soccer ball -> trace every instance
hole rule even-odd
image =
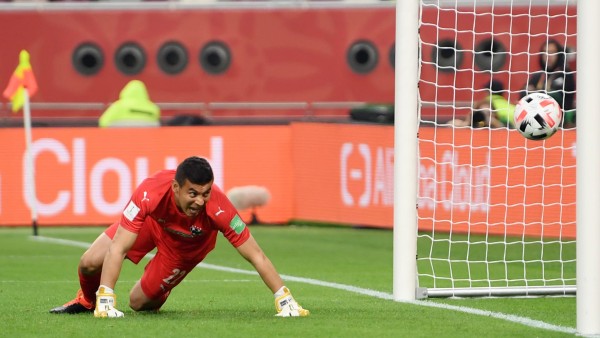
[[[557,101],[547,94],[541,93],[531,93],[521,99],[517,104],[515,108],[514,119],[515,125],[518,131],[525,137],[532,140],[544,140],[555,134],[562,122],[563,113]]]

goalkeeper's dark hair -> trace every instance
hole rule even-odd
[[[203,185],[211,182],[214,178],[213,172],[211,167],[208,161],[204,158],[193,156],[187,158],[178,165],[175,176],[175,179],[180,186],[184,185],[186,179],[195,184]]]

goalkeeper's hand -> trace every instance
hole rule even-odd
[[[278,313],[274,316],[283,317],[293,317],[302,316],[300,317],[308,316],[310,312],[299,305],[291,294],[290,290],[284,286],[275,294],[275,306]]]
[[[98,318],[111,318],[124,317],[124,313],[116,309],[116,296],[111,288],[101,285],[96,293],[96,305],[94,313],[94,316]]]

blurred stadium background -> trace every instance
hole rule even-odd
[[[395,5],[385,1],[321,1],[257,2],[208,1],[196,2],[13,2],[0,4],[0,30],[18,33],[5,35],[0,56],[0,79],[8,80],[16,66],[20,49],[28,50],[40,90],[31,100],[32,123],[35,128],[34,141],[40,224],[105,224],[114,218],[133,186],[152,171],[175,165],[179,159],[191,154],[209,156],[221,175],[220,182],[224,189],[253,184],[266,187],[272,194],[271,203],[259,211],[265,223],[284,223],[294,219],[362,225],[389,228],[392,224],[393,135],[389,124],[393,122]],[[439,31],[430,25],[422,26],[421,117],[425,127],[438,125],[467,111],[474,101],[486,95],[479,89],[491,76],[504,82],[514,102],[528,74],[518,70],[539,68],[536,58],[529,57],[529,48],[535,48],[552,32],[574,31],[575,20],[561,3],[548,7],[547,13],[561,24],[547,25],[543,18],[530,19],[519,14],[529,10],[518,2],[477,2],[476,6],[450,1],[424,1],[423,21],[438,19]],[[203,124],[195,145],[187,147],[177,141],[178,129],[97,130],[98,118],[132,78],[145,82],[151,100],[161,107],[161,125],[168,126],[177,116],[182,124]],[[4,226],[28,224],[28,208],[24,197],[23,160],[22,114],[12,114],[8,100],[0,105],[0,125],[6,127],[2,134],[6,161],[0,165],[1,222]],[[497,30],[528,31],[530,26],[547,34],[472,34],[471,32]],[[443,6],[466,5],[465,14],[446,15],[431,3]],[[456,21],[476,26],[467,32],[444,29]],[[304,186],[320,186],[323,198],[304,196]],[[566,46],[574,51],[576,40],[565,34]],[[533,2],[532,8],[546,11],[547,2]],[[493,4],[496,16],[484,15]],[[466,47],[473,48],[473,53],[461,52]],[[460,71],[446,71],[451,64]],[[574,70],[574,57],[567,58]],[[476,12],[484,13],[473,21]]]

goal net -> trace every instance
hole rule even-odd
[[[575,115],[576,9],[574,0],[482,1],[447,1],[421,0],[419,25],[420,67],[418,94],[420,98],[418,192],[418,225],[417,262],[418,284],[425,297],[574,294],[576,281],[575,221],[576,217]],[[516,105],[534,74],[542,74],[529,89],[548,92],[562,104],[565,115],[562,127],[549,139],[535,141],[526,139],[512,126],[510,112],[513,108],[494,101],[499,97]]]

